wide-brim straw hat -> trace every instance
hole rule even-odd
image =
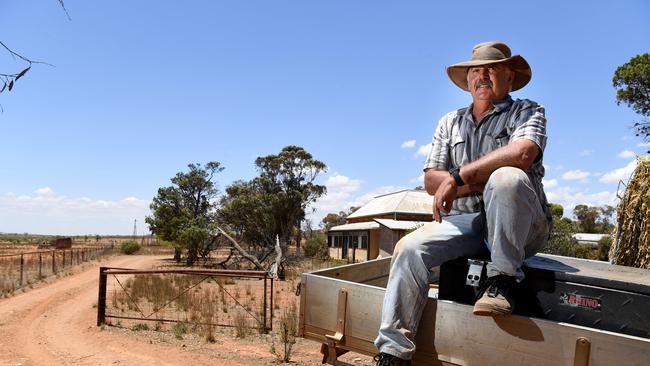
[[[472,67],[499,63],[507,65],[515,74],[512,86],[512,91],[523,88],[530,80],[532,76],[532,71],[527,61],[520,55],[511,56],[511,50],[504,42],[492,41],[478,44],[473,47],[471,60],[454,64],[447,67],[447,74],[454,84],[466,91],[469,91],[467,80],[467,70]]]

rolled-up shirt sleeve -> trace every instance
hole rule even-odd
[[[545,111],[543,106],[536,104],[534,104],[521,110],[515,117],[515,129],[511,135],[509,142],[511,142],[522,139],[530,140],[536,143],[539,146],[541,154],[544,151],[547,139],[546,122]],[[541,155],[535,160],[539,160]]]
[[[432,169],[448,169],[450,162],[450,143],[449,124],[455,116],[455,113],[450,113],[446,115],[439,121],[430,146],[430,150],[424,165],[423,170]]]

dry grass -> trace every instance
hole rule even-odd
[[[209,341],[214,340],[214,326],[223,326],[235,328],[237,337],[246,337],[255,329],[264,329],[262,312],[263,303],[254,299],[264,299],[263,280],[240,279],[227,281],[223,278],[206,280],[203,276],[170,274],[164,275],[159,274],[151,275],[121,275],[114,279],[109,278],[108,304],[107,315],[143,317],[152,320],[160,319],[187,322]],[[242,296],[242,292],[250,292],[249,296]]]
[[[629,184],[617,211],[617,221],[621,232],[614,232],[614,239],[619,235],[618,245],[613,245],[610,254],[616,264],[644,268],[650,268],[650,156],[638,157],[638,166]]]
[[[76,248],[72,250],[37,250],[35,245],[26,246],[16,246],[0,250],[0,255],[5,255],[0,258],[0,297],[9,296],[22,287],[28,287],[37,282],[54,275],[59,274],[66,269],[71,267],[93,259],[102,254],[98,251],[94,251],[90,249]],[[21,276],[21,254],[22,256],[22,279]]]
[[[118,278],[126,290],[125,293],[112,276],[108,277],[109,283],[106,315],[143,317],[159,310],[148,318],[158,321],[153,329],[157,331],[170,331],[174,336],[182,338],[187,332],[199,335],[207,342],[214,342],[218,335],[228,334],[233,337],[244,340],[268,332],[263,322],[264,296],[263,281],[240,278],[220,277],[204,281],[186,292],[186,289],[197,284],[203,277],[190,275],[119,275]],[[313,261],[309,259],[297,263],[295,268],[289,268],[287,279],[283,281],[274,281],[273,296],[275,301],[270,305],[271,288],[267,287],[267,323],[273,311],[272,336],[268,340],[272,342],[272,351],[278,362],[285,362],[291,359],[297,331],[299,297],[295,293],[300,273],[330,266],[339,265],[340,261]],[[128,328],[140,321],[122,319],[119,323]],[[161,322],[162,320],[174,320],[178,323]]]

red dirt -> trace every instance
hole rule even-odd
[[[199,337],[190,335],[179,341],[171,333],[148,331],[137,332],[122,328],[96,326],[98,285],[98,269],[100,265],[127,268],[150,268],[161,256],[144,256],[119,256],[83,265],[77,273],[10,298],[0,300],[0,365],[227,365],[238,366],[267,365],[275,363],[275,357],[269,352],[272,335],[255,336],[242,340],[232,338],[229,334],[220,332],[216,336],[216,343],[208,343]],[[293,364],[320,366],[319,344],[300,338],[294,347]],[[340,359],[356,365],[371,365],[371,358],[362,355],[348,354]]]

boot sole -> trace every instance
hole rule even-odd
[[[513,314],[511,309],[498,308],[487,306],[474,305],[473,314],[479,316],[505,316]]]

